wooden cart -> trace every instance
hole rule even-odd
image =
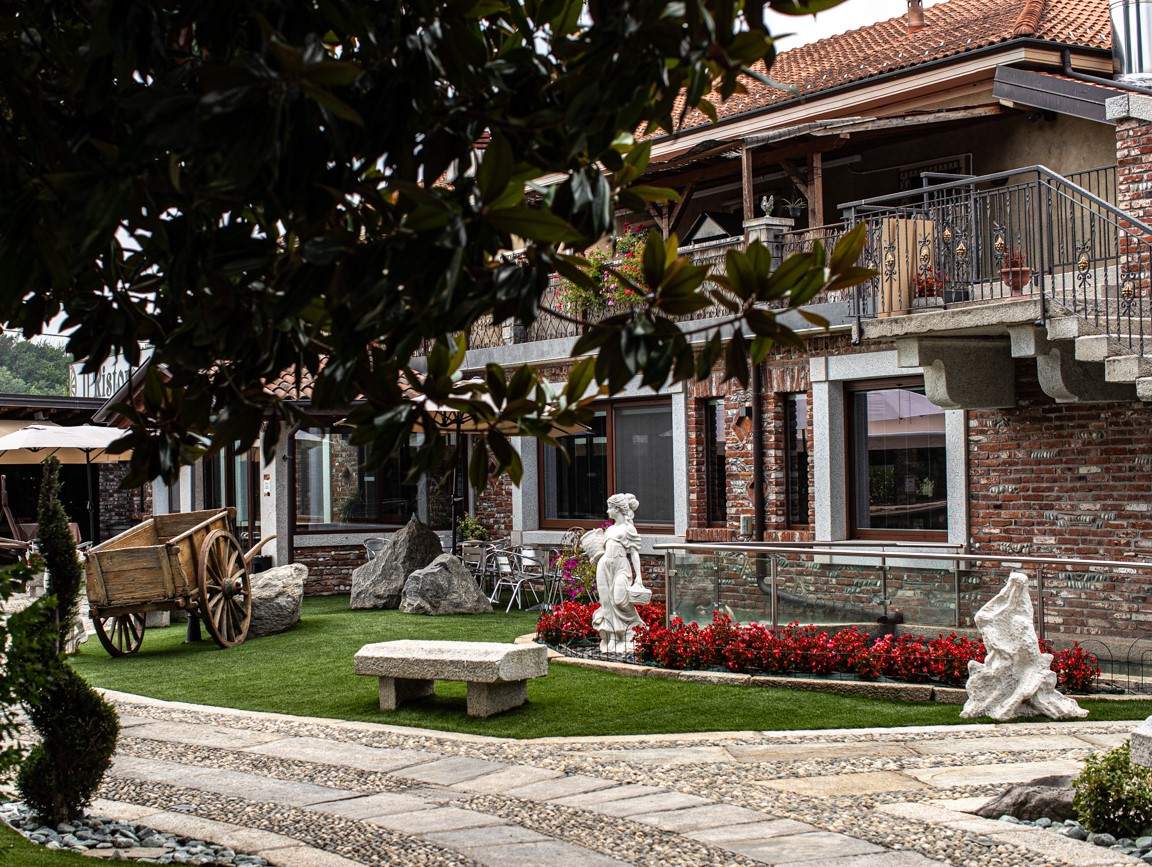
[[[91,618],[101,644],[114,657],[136,652],[142,643],[146,612],[183,610],[203,621],[214,641],[224,649],[245,641],[251,617],[249,567],[252,557],[272,536],[267,537],[245,554],[234,534],[235,508],[220,509],[155,516],[91,549],[86,560],[86,579]]]

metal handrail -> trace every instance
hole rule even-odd
[[[890,560],[938,561],[951,565],[955,583],[954,591],[957,604],[955,610],[956,624],[959,628],[960,605],[959,572],[968,570],[965,564],[975,562],[1017,566],[1036,565],[1037,597],[1036,614],[1039,637],[1046,638],[1044,595],[1045,589],[1044,566],[1061,566],[1084,570],[1103,568],[1152,571],[1152,562],[1115,560],[1093,560],[1059,557],[987,554],[965,550],[951,553],[940,553],[929,550],[877,550],[869,547],[807,546],[803,543],[661,543],[653,546],[655,550],[665,552],[665,600],[672,600],[673,553],[679,551],[707,554],[733,553],[747,555],[806,555],[814,557],[856,557],[879,561],[877,568],[881,571],[883,580]],[[769,582],[759,581],[761,591],[770,596],[773,626],[778,626],[776,613],[778,607],[776,573],[777,563],[773,557]],[[928,543],[926,549],[943,543]],[[887,611],[887,595],[885,587],[884,596]]]

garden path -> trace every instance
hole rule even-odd
[[[109,693],[123,717],[119,754],[94,806],[97,813],[228,845],[286,867],[351,867],[362,864],[482,865],[739,865],[766,864],[843,867],[920,867],[924,865],[1119,865],[1143,862],[1044,830],[980,819],[967,813],[1012,782],[1076,770],[1090,751],[1122,743],[1133,723],[1067,723],[794,732],[740,732],[516,741],[396,727],[211,708]]]

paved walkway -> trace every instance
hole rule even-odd
[[[762,732],[518,741],[192,706],[109,693],[123,716],[118,756],[94,806],[98,813],[232,846],[286,867],[351,867],[362,864],[490,865],[741,865],[764,864],[848,867],[920,867],[924,865],[1117,865],[1143,862],[1046,831],[987,820],[966,813],[1011,782],[1076,771],[1089,752],[1121,743],[1134,723],[1065,723],[1041,725],[935,727],[811,732]]]

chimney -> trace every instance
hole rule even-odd
[[[1152,82],[1152,0],[1109,0],[1111,20],[1114,68],[1119,74],[1119,81],[1145,86]]]
[[[908,10],[906,18],[907,24],[907,33],[914,33],[924,29],[926,25],[925,23],[922,0],[908,0]]]

